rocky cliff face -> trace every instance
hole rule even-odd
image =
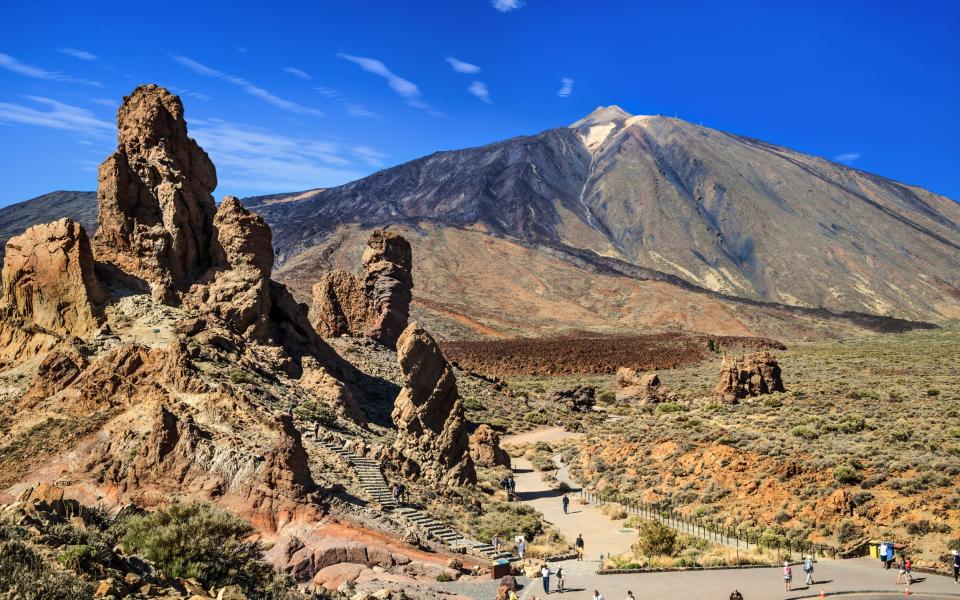
[[[402,333],[397,344],[398,360],[402,374],[403,386],[396,400],[392,416],[398,432],[394,447],[404,459],[402,469],[407,474],[450,486],[476,481],[475,467],[469,453],[469,442],[462,405],[457,388],[455,375],[433,338],[417,322],[411,322]]]
[[[24,319],[57,334],[83,336],[98,328],[101,320],[97,305],[105,300],[105,295],[94,273],[94,260],[86,234],[80,225],[66,218],[52,223],[33,226],[23,234],[8,240],[2,272],[3,303]]]
[[[725,357],[719,381],[714,390],[714,395],[728,402],[732,403],[744,398],[777,392],[785,391],[781,376],[781,369],[777,360],[769,353],[764,352],[745,355],[741,357]]]
[[[93,243],[98,259],[141,281],[148,286],[154,298],[169,302],[177,301],[177,293],[188,288],[210,265],[209,249],[213,235],[211,223],[216,208],[212,195],[217,183],[215,168],[207,155],[194,140],[188,137],[180,98],[153,84],[138,87],[123,103],[118,112],[118,149],[100,166],[98,187],[99,225]]]
[[[313,288],[312,323],[322,336],[365,335],[379,341],[388,347],[395,348],[399,336],[407,324],[412,293],[412,252],[409,242],[397,233],[378,229],[373,231],[366,244],[362,258],[364,273],[360,278],[340,269],[325,273]]]

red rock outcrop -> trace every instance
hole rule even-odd
[[[469,449],[470,455],[476,465],[487,467],[505,466],[509,468],[511,464],[510,456],[500,445],[500,434],[488,425],[482,423],[469,438]]]
[[[763,352],[745,355],[739,358],[725,357],[719,381],[714,390],[714,396],[722,399],[727,402],[735,403],[741,399],[776,392],[781,392],[785,391],[781,376],[781,369],[777,361],[770,353]]]
[[[7,242],[2,274],[3,302],[25,320],[54,333],[66,336],[83,336],[97,329],[101,320],[96,305],[104,301],[105,295],[94,273],[94,260],[86,234],[79,224],[67,217],[58,221],[34,226]]]
[[[644,373],[635,369],[622,367],[617,370],[617,383],[616,400],[621,401],[627,401],[645,403],[656,403],[665,400],[665,391],[656,373]]]
[[[125,99],[117,114],[118,149],[100,165],[98,187],[99,222],[94,241],[94,249],[98,259],[147,284],[154,298],[168,303],[177,301],[177,292],[185,290],[210,267],[209,251],[213,235],[212,226],[215,204],[211,194],[217,183],[215,168],[204,150],[188,135],[181,100],[163,88],[151,84],[139,86]]]
[[[368,239],[363,256],[364,275],[358,277],[341,270],[325,273],[314,287],[311,320],[319,334],[325,337],[343,335],[365,335],[379,341],[390,348],[395,348],[399,335],[407,325],[412,294],[412,253],[409,242],[397,233],[376,229]]]
[[[411,322],[399,337],[397,344],[398,361],[401,369],[403,386],[396,400],[392,416],[398,432],[394,447],[403,457],[402,470],[411,477],[420,477],[449,486],[476,481],[475,467],[469,453],[469,442],[462,403],[459,397],[455,375],[433,338],[416,322]]]
[[[277,418],[276,423],[279,434],[278,439],[271,450],[265,455],[264,468],[264,480],[267,486],[294,498],[303,497],[315,487],[310,471],[307,454],[303,446],[300,433],[295,426],[291,416],[284,414]]]
[[[271,233],[269,228],[260,216],[249,211],[234,196],[227,196],[221,203],[213,220],[214,236],[211,242],[210,252],[214,265],[190,296],[201,311],[211,314],[230,323],[238,332],[256,339],[263,339],[268,331],[270,308],[270,279],[274,258]]]

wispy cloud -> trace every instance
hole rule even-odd
[[[116,100],[105,98],[93,98],[89,100],[92,103],[112,108],[116,108],[120,105]]]
[[[436,116],[442,116],[442,114],[432,110],[430,106],[421,99],[421,93],[419,89],[414,83],[399,76],[390,71],[382,61],[373,58],[361,57],[340,53],[339,57],[355,64],[365,71],[382,77],[386,80],[391,89],[406,100],[409,106],[429,111]]]
[[[523,6],[524,2],[521,0],[492,0],[492,4],[495,9],[501,12],[508,12],[519,8]]]
[[[323,117],[324,113],[317,109],[304,106],[292,101],[281,98],[258,86],[240,77],[222,72],[202,64],[186,56],[170,55],[174,60],[183,66],[200,75],[219,79],[240,87],[247,93],[283,110],[294,113]]]
[[[467,62],[461,61],[454,57],[446,57],[446,60],[450,65],[454,71],[459,73],[474,74],[481,71],[481,67]]]
[[[246,47],[242,46],[236,46],[235,49],[237,52],[246,53],[248,52],[248,49]]]
[[[103,87],[101,82],[78,78],[73,77],[57,71],[49,71],[42,68],[26,64],[7,54],[0,53],[0,68],[22,75],[34,78],[69,83],[73,83]]]
[[[323,86],[315,86],[313,89],[317,91],[320,95],[324,97],[333,99],[341,97],[341,93],[335,89]]]
[[[845,152],[837,155],[832,159],[836,162],[847,163],[851,163],[861,158],[862,154],[856,150],[852,152]]]
[[[572,94],[574,81],[572,78],[561,78],[561,87],[557,93],[558,97],[564,98],[568,97]]]
[[[0,123],[13,123],[30,125],[85,134],[93,134],[110,135],[116,127],[114,123],[97,118],[92,112],[86,109],[66,104],[49,98],[34,96],[22,96],[40,107],[10,103],[0,103]]]
[[[298,190],[339,185],[366,175],[371,167],[379,167],[384,155],[371,147],[345,145],[335,142],[280,134],[260,127],[220,120],[194,120],[191,124],[191,134],[210,155],[217,167],[220,185],[251,191],[274,192],[285,190]]]
[[[71,48],[61,48],[59,51],[65,54],[81,60],[90,61],[94,61],[98,59],[98,56],[90,52],[82,50]]]
[[[288,66],[283,69],[283,71],[300,79],[309,80],[313,78],[307,73],[297,68]]]
[[[368,110],[364,106],[347,102],[344,102],[343,105],[349,115],[353,117],[362,118],[373,118],[378,119],[381,117],[378,113]]]
[[[467,89],[467,91],[485,103],[492,104],[489,91],[485,83],[478,81],[474,81]]]

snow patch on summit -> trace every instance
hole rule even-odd
[[[596,125],[591,127],[584,132],[578,132],[585,146],[592,151],[601,145],[609,136],[616,126],[616,123],[606,123],[608,124]]]

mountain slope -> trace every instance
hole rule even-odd
[[[616,107],[601,108],[571,126],[476,148],[433,154],[337,188],[302,194],[297,201],[256,206],[274,226],[280,264],[325,241],[340,224],[378,225],[430,221],[461,228],[473,228],[526,243],[546,243],[589,252],[680,278],[703,289],[759,301],[924,319],[960,317],[960,206],[945,197],[766,143],[659,116],[631,116]]]
[[[97,207],[96,192],[56,191],[25,201],[0,208],[0,257],[3,257],[6,240],[21,233],[31,226],[40,223],[55,221],[63,217],[71,217],[82,225],[91,236],[96,228],[97,218]]]

